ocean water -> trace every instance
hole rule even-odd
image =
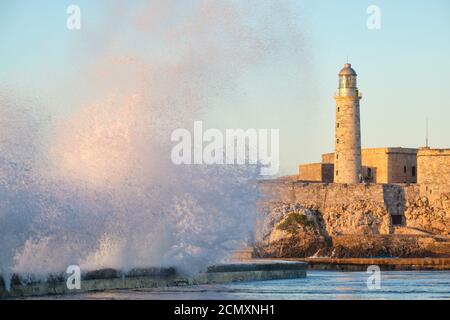
[[[381,288],[374,290],[368,289],[367,282],[369,274],[362,272],[308,271],[308,277],[301,279],[277,280],[234,283],[219,285],[209,285],[153,289],[123,290],[57,297],[51,299],[113,299],[178,300],[245,300],[249,299],[302,300],[322,300],[393,299],[409,300],[420,299],[450,299],[450,271],[386,271],[381,273]]]

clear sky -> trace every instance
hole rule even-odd
[[[320,161],[320,154],[333,151],[334,119],[334,105],[333,94],[337,86],[337,73],[348,58],[359,75],[359,87],[363,94],[361,105],[362,143],[364,147],[398,146],[417,147],[425,144],[425,118],[429,118],[431,147],[450,147],[450,0],[415,1],[401,0],[370,1],[360,0],[337,1],[333,0],[292,1],[285,14],[295,21],[295,32],[283,21],[271,17],[265,4],[269,1],[250,1],[247,23],[251,23],[259,13],[266,13],[266,25],[258,25],[257,29],[262,34],[270,33],[281,37],[285,35],[298,36],[300,50],[295,46],[288,46],[270,55],[261,63],[250,65],[235,77],[233,86],[213,101],[204,116],[209,126],[224,128],[279,128],[281,139],[281,159],[282,173],[295,173],[299,163]],[[91,100],[92,93],[85,92],[83,84],[86,66],[107,54],[111,44],[109,40],[112,33],[122,32],[122,54],[128,50],[145,55],[160,53],[159,42],[147,38],[145,42],[126,25],[127,19],[116,19],[121,13],[115,12],[112,19],[111,0],[39,0],[1,0],[0,5],[0,85],[2,90],[39,98],[41,104],[58,118],[70,115],[79,103]],[[168,28],[192,13],[189,7],[198,0],[175,1],[174,22],[169,19],[158,20],[150,35],[157,37],[157,30]],[[66,7],[71,4],[79,5],[82,11],[82,30],[74,32],[66,29]],[[369,30],[365,24],[369,16],[366,12],[369,5],[377,5],[381,10],[381,30]],[[158,1],[123,1],[131,12],[140,10],[145,2],[156,5]],[[219,32],[213,36],[226,42],[225,36]],[[89,47],[79,44],[90,40]]]

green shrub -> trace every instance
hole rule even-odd
[[[292,212],[287,215],[287,216],[277,227],[278,230],[280,230],[288,232],[292,234],[294,234],[298,232],[299,226],[309,227],[313,227],[313,223],[307,219],[306,215],[305,215],[298,213]]]

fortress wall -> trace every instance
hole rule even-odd
[[[439,198],[442,193],[450,193],[450,149],[430,149],[424,148],[419,150],[417,157],[418,175],[418,183],[421,187],[421,194],[433,199]]]
[[[321,182],[322,180],[322,164],[320,163],[311,163],[313,164],[308,164],[300,165],[299,168],[299,180],[306,181],[312,181]]]
[[[364,167],[364,176],[367,176],[367,169],[371,168],[372,172],[373,182],[378,183],[388,183],[388,177],[387,164],[388,162],[386,152],[386,148],[372,148],[370,149],[362,149],[362,164]]]
[[[264,181],[260,182],[260,190],[263,196],[264,201],[277,202],[285,202],[296,203],[319,210],[323,210],[326,208],[337,206],[350,206],[359,202],[369,202],[377,204],[386,208],[396,208],[403,205],[405,200],[402,186],[396,185],[370,184],[348,184],[293,182],[275,181]],[[391,214],[400,214],[402,213],[392,209]]]
[[[362,150],[362,173],[364,178],[368,181],[375,183],[417,183],[417,149],[407,148],[367,148]],[[334,153],[322,154],[322,163],[334,163]],[[416,174],[413,176],[413,167],[415,167]],[[371,170],[371,177],[369,177],[369,167]],[[406,165],[406,172],[404,171]]]
[[[287,213],[291,205],[297,205],[320,212],[325,222],[328,234],[389,234],[393,232],[393,221],[411,227],[439,234],[445,234],[450,233],[450,196],[440,195],[436,199],[428,197],[422,192],[423,186],[416,184],[348,184],[293,182],[287,182],[274,180],[261,182],[261,191],[264,196],[259,204],[266,209],[282,204],[287,206]],[[395,216],[401,216],[401,218],[391,218]]]
[[[322,163],[333,164],[334,164],[334,153],[329,153],[325,154],[322,154]]]
[[[298,179],[302,181],[327,182],[333,182],[333,164],[316,163],[311,164],[299,165],[299,175]]]
[[[391,214],[403,214],[402,210],[408,202],[413,204],[419,198],[428,197],[422,191],[423,187],[417,184],[345,184],[323,183],[313,183],[293,181],[287,181],[267,180],[260,182],[260,190],[263,197],[264,201],[277,202],[284,202],[299,203],[309,207],[315,207],[318,209],[335,206],[347,206],[353,203],[363,201],[368,201],[385,206]],[[395,209],[399,206],[400,210]]]
[[[361,153],[363,170],[362,174],[366,177],[368,176],[368,168],[371,168],[373,180],[374,183],[388,183],[388,165],[387,148],[370,148],[366,149],[362,149]],[[322,155],[322,163],[334,163],[334,153],[328,153]]]
[[[417,184],[408,184],[403,186],[404,190],[405,202],[414,203],[419,196],[420,198],[420,186]]]
[[[332,183],[334,179],[334,165],[332,164],[323,164],[322,167],[322,182],[329,183],[327,182]]]
[[[264,205],[269,202],[279,202],[294,203],[295,199],[293,191],[293,182],[289,181],[277,180],[262,180],[258,182],[258,185],[261,197],[260,202]]]
[[[386,184],[382,185],[383,191],[384,203],[389,214],[394,215],[403,215],[405,210],[405,188],[401,185]]]
[[[328,207],[339,206],[347,206],[362,201],[366,201],[368,200],[382,204],[384,203],[383,189],[383,185],[367,184],[317,184],[295,183],[294,188],[295,202],[310,206],[316,206],[320,211]]]
[[[283,207],[283,212],[289,212],[299,205],[319,213],[322,218],[324,227],[329,235],[350,234],[388,234],[392,232],[392,226],[390,214],[403,214],[397,208],[404,209],[399,203],[404,199],[397,200],[399,186],[375,184],[348,184],[291,182],[290,184],[269,182],[262,182],[261,191],[265,196],[261,204],[263,209],[269,216],[275,214],[272,208]]]
[[[391,183],[417,183],[417,149],[397,148],[388,148],[388,158],[387,156],[388,161],[387,165],[388,175],[388,181]]]

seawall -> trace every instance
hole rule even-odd
[[[128,272],[112,269],[98,270],[81,274],[81,289],[69,290],[66,283],[68,275],[63,273],[51,275],[42,280],[31,275],[12,275],[10,291],[6,289],[4,278],[0,275],[0,299],[40,296],[71,294],[99,291],[126,289],[151,288],[207,284],[217,284],[242,281],[256,281],[280,279],[302,278],[306,276],[307,263],[303,262],[268,260],[249,260],[244,262],[232,263],[211,266],[204,272],[191,276],[183,276],[178,273],[175,268],[157,268],[135,269]]]
[[[377,266],[383,271],[446,271],[450,270],[450,258],[362,258],[311,258],[297,259],[293,259],[286,259],[290,261],[300,261],[308,263],[308,268],[314,270],[324,270],[347,271],[367,271],[368,267],[373,266]]]

